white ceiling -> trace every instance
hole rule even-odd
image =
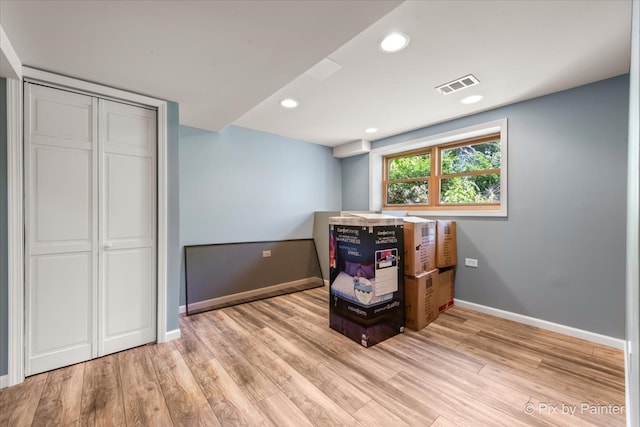
[[[374,139],[626,73],[629,69],[631,0],[535,1],[365,1],[14,1],[0,0],[0,23],[25,65],[179,102],[181,124],[216,131],[231,124],[331,146],[359,139]],[[381,53],[377,46],[381,37],[394,29],[409,34],[411,41],[406,50],[393,54]],[[471,73],[480,80],[481,84],[444,97],[434,87]],[[327,57],[343,67],[323,81],[304,72]],[[298,109],[284,110],[278,101],[291,96],[300,102]],[[471,94],[483,94],[484,98],[479,104],[463,105],[458,101]],[[368,126],[380,129],[374,136],[363,133]]]

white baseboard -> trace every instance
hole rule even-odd
[[[324,279],[323,282],[324,282],[324,286],[328,286],[326,287],[330,286],[329,280]]]
[[[180,307],[179,305],[179,314],[185,314],[186,312],[186,307],[185,305],[181,305]]]
[[[177,329],[176,329],[169,331],[166,332],[166,342],[178,339],[181,337],[181,332],[179,328]]]
[[[1,376],[0,377],[0,389],[8,387],[9,383],[9,376],[7,375],[3,375]]]
[[[612,337],[560,324],[507,311],[458,299],[454,299],[454,305],[455,305],[498,317],[547,330],[582,339],[618,349],[623,350],[625,345],[625,340]]]
[[[316,277],[307,278],[279,284],[248,291],[241,292],[198,302],[191,304],[190,309],[194,311],[206,310],[211,307],[222,304],[231,303],[240,300],[261,296],[273,292],[281,291],[290,288],[304,284],[316,282],[319,286],[323,283],[321,278]],[[183,305],[179,307],[179,313],[185,313],[187,308]]]

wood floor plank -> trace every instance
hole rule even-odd
[[[563,406],[563,404],[577,406],[592,399],[583,393],[572,388],[564,386],[561,382],[556,382],[543,375],[537,375],[533,373],[525,375],[518,371],[510,368],[489,363],[480,371],[478,375],[490,377],[493,382],[500,382],[509,387],[517,389],[530,394],[534,403],[535,413],[531,415],[553,420],[555,414],[550,413],[551,409],[547,410],[539,410],[538,403],[544,402],[549,405]],[[573,417],[583,424],[602,425],[608,422],[616,423],[619,418],[624,420],[624,416],[620,417],[606,417],[599,419],[590,415],[577,412]],[[623,401],[607,402],[607,403],[625,405]],[[601,397],[591,402],[605,402]],[[623,393],[620,398],[624,398]]]
[[[457,332],[454,328],[441,325],[438,321],[439,319],[436,320],[420,331],[418,333],[424,337],[434,342],[447,346],[454,347],[468,337],[469,333]]]
[[[174,425],[179,426],[217,426],[221,425],[211,408],[179,351],[175,350],[169,353],[165,353],[162,358],[152,359],[163,395]]]
[[[512,338],[523,343],[531,343],[542,350],[547,349],[554,352],[559,352],[572,354],[575,353],[582,356],[590,356],[593,352],[593,343],[571,337],[564,336],[550,331],[544,330],[540,328],[511,321],[507,321],[496,326],[492,331],[501,335]]]
[[[461,344],[468,344],[473,347],[509,359],[518,361],[518,363],[528,366],[535,367],[539,366],[542,361],[542,357],[539,352],[531,351],[525,346],[520,343],[512,341],[491,332],[481,331],[474,335],[466,338]]]
[[[208,361],[214,357],[213,353],[202,342],[192,328],[190,322],[183,318],[180,323],[181,327],[181,338],[175,341],[175,346],[181,354],[185,361],[189,365],[196,365]]]
[[[28,426],[32,424],[39,401],[47,379],[48,373],[44,373],[27,378],[21,385],[3,389],[0,389],[0,426]]]
[[[540,425],[543,423],[529,423],[486,404],[477,400],[470,399],[469,395],[460,390],[455,393],[442,391],[444,383],[438,383],[439,387],[424,381],[414,376],[401,372],[390,381],[391,385],[415,398],[423,405],[449,417],[454,423],[464,426],[488,425],[497,426],[518,426],[525,427],[535,425]],[[433,394],[424,392],[430,389],[434,390]]]
[[[312,383],[281,359],[277,359],[265,367],[265,372],[280,389],[285,396],[292,402],[317,426],[337,426],[356,425],[357,421],[341,407],[326,395]]]
[[[508,416],[525,422],[523,411],[524,406],[530,398],[529,394],[495,381],[490,378],[475,373],[457,372],[443,370],[429,364],[425,364],[415,369],[404,369],[397,377],[411,378],[437,391],[436,401],[440,398],[447,396],[467,402],[469,406],[473,407],[477,405],[494,409]],[[442,401],[436,406],[431,408],[435,410],[442,406]]]
[[[340,372],[345,381],[358,388],[360,393],[369,397],[394,414],[407,424],[416,426],[429,425],[435,421],[439,414],[421,403],[413,397],[391,385],[389,381],[378,377],[378,372],[363,369],[359,364],[348,357],[325,358],[322,363],[329,369]]]
[[[315,302],[305,295],[302,295],[298,293],[294,293],[287,296],[287,297],[283,302],[293,307],[296,311],[296,315],[301,316],[306,316],[311,317],[318,316],[324,318],[326,314],[326,308],[323,303],[322,306]],[[329,304],[325,300],[324,303]]]
[[[257,403],[263,412],[267,414],[272,424],[279,427],[313,427],[314,425],[296,405],[292,402],[281,392],[278,392],[263,399]]]
[[[250,317],[242,313],[240,309],[243,305],[237,305],[225,310],[226,314],[242,326],[245,330],[251,334],[253,334],[265,327],[264,325],[257,321],[252,320]]]
[[[84,381],[82,393],[81,415],[80,426],[125,426],[125,416],[122,389],[120,381],[118,355],[111,355],[90,361],[85,363]]]
[[[606,360],[616,366],[620,366],[624,367],[624,354],[623,350],[616,349],[602,345],[594,345],[592,356],[598,360]]]
[[[460,427],[444,416],[440,415],[436,420],[430,427]]]
[[[208,361],[191,367],[193,374],[209,404],[223,426],[261,426],[270,425],[266,418],[254,404],[244,390],[238,386],[220,363],[215,358]]]
[[[80,419],[81,405],[85,364],[77,364],[71,366],[52,371],[48,374],[33,421],[33,425],[77,425]]]
[[[364,426],[381,426],[408,427],[412,427],[374,400],[370,400],[367,404],[355,412],[354,413],[354,417]]]
[[[236,351],[244,355],[250,363],[256,366],[267,365],[279,357],[268,348],[258,343],[253,336],[223,311],[214,311],[216,312],[207,313],[208,319],[212,322],[225,338],[233,343]]]
[[[215,326],[204,317],[202,317],[208,313],[200,314],[202,320],[197,323],[193,322],[194,329],[198,334],[203,342],[208,348],[233,379],[243,390],[250,398],[254,403],[278,391],[276,386],[235,348],[234,342],[226,338]]]
[[[387,358],[392,358],[396,361],[395,365],[400,369],[395,370],[394,375],[404,366],[430,366],[436,364],[448,372],[460,372],[461,376],[466,370],[466,373],[477,373],[486,363],[486,361],[454,350],[444,350],[442,346],[434,345],[432,346],[424,345],[423,341],[410,335],[406,335],[394,340],[388,340],[375,347],[373,347],[369,353],[376,354],[380,352],[385,352]]]
[[[149,425],[158,426],[169,426],[173,424],[152,363],[146,348],[142,346],[118,354],[122,391],[127,425],[134,425],[145,426]]]
[[[304,350],[304,344],[288,339],[269,328],[265,328],[258,334],[253,334],[256,338],[272,349],[281,358],[319,388],[325,394],[350,413],[355,412],[372,399],[368,396],[364,395],[355,387],[346,381],[340,376],[322,364],[320,359],[314,357],[313,352]]]
[[[321,328],[302,318],[294,317],[287,320],[293,325],[296,325],[306,331],[311,340],[317,343],[329,352],[337,355],[342,356],[348,353],[350,359],[359,364],[362,368],[372,372],[377,372],[381,378],[390,378],[398,372],[401,367],[393,361],[381,358],[370,357],[369,350],[341,335],[332,329],[326,328]]]

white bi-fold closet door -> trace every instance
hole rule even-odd
[[[25,287],[25,326],[26,374],[30,375],[83,361],[154,341],[156,337],[156,122],[156,110],[30,83],[25,83]]]

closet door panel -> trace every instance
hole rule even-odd
[[[54,254],[34,256],[31,263],[32,292],[27,302],[31,316],[28,333],[29,339],[31,372],[40,372],[83,361],[93,357],[93,300],[95,295],[90,285],[93,277],[91,253]]]
[[[103,353],[108,354],[155,340],[155,312],[154,307],[149,300],[155,301],[155,287],[154,276],[155,258],[151,248],[137,248],[106,251],[104,257],[105,282],[109,284],[104,290],[104,333],[103,342],[104,348]]]
[[[36,144],[32,146],[31,154],[33,191],[31,195],[33,201],[32,222],[32,254],[42,253],[80,251],[90,251],[93,243],[93,191],[91,179],[93,174],[92,167],[93,160],[91,151]]]
[[[97,136],[97,100],[91,97],[27,83],[25,87],[25,213],[27,226],[25,236],[26,365],[26,374],[30,375],[89,359],[97,355],[98,236],[97,207]]]
[[[100,100],[100,174],[101,208],[100,231],[102,251],[100,258],[100,301],[101,307],[100,322],[99,355],[107,354],[154,341],[156,337],[156,147],[156,112],[147,109],[105,100]]]
[[[34,85],[30,85],[31,91],[34,95],[31,111],[31,125],[30,130],[34,142],[57,140],[67,140],[91,142],[94,136],[93,131],[94,127],[92,106],[93,102],[92,98],[88,96],[46,87]]]
[[[154,216],[153,195],[155,190],[154,184],[152,158],[111,153],[105,153],[104,164],[105,199],[104,239],[115,247],[139,247],[140,245],[151,246],[155,234],[153,216]]]

